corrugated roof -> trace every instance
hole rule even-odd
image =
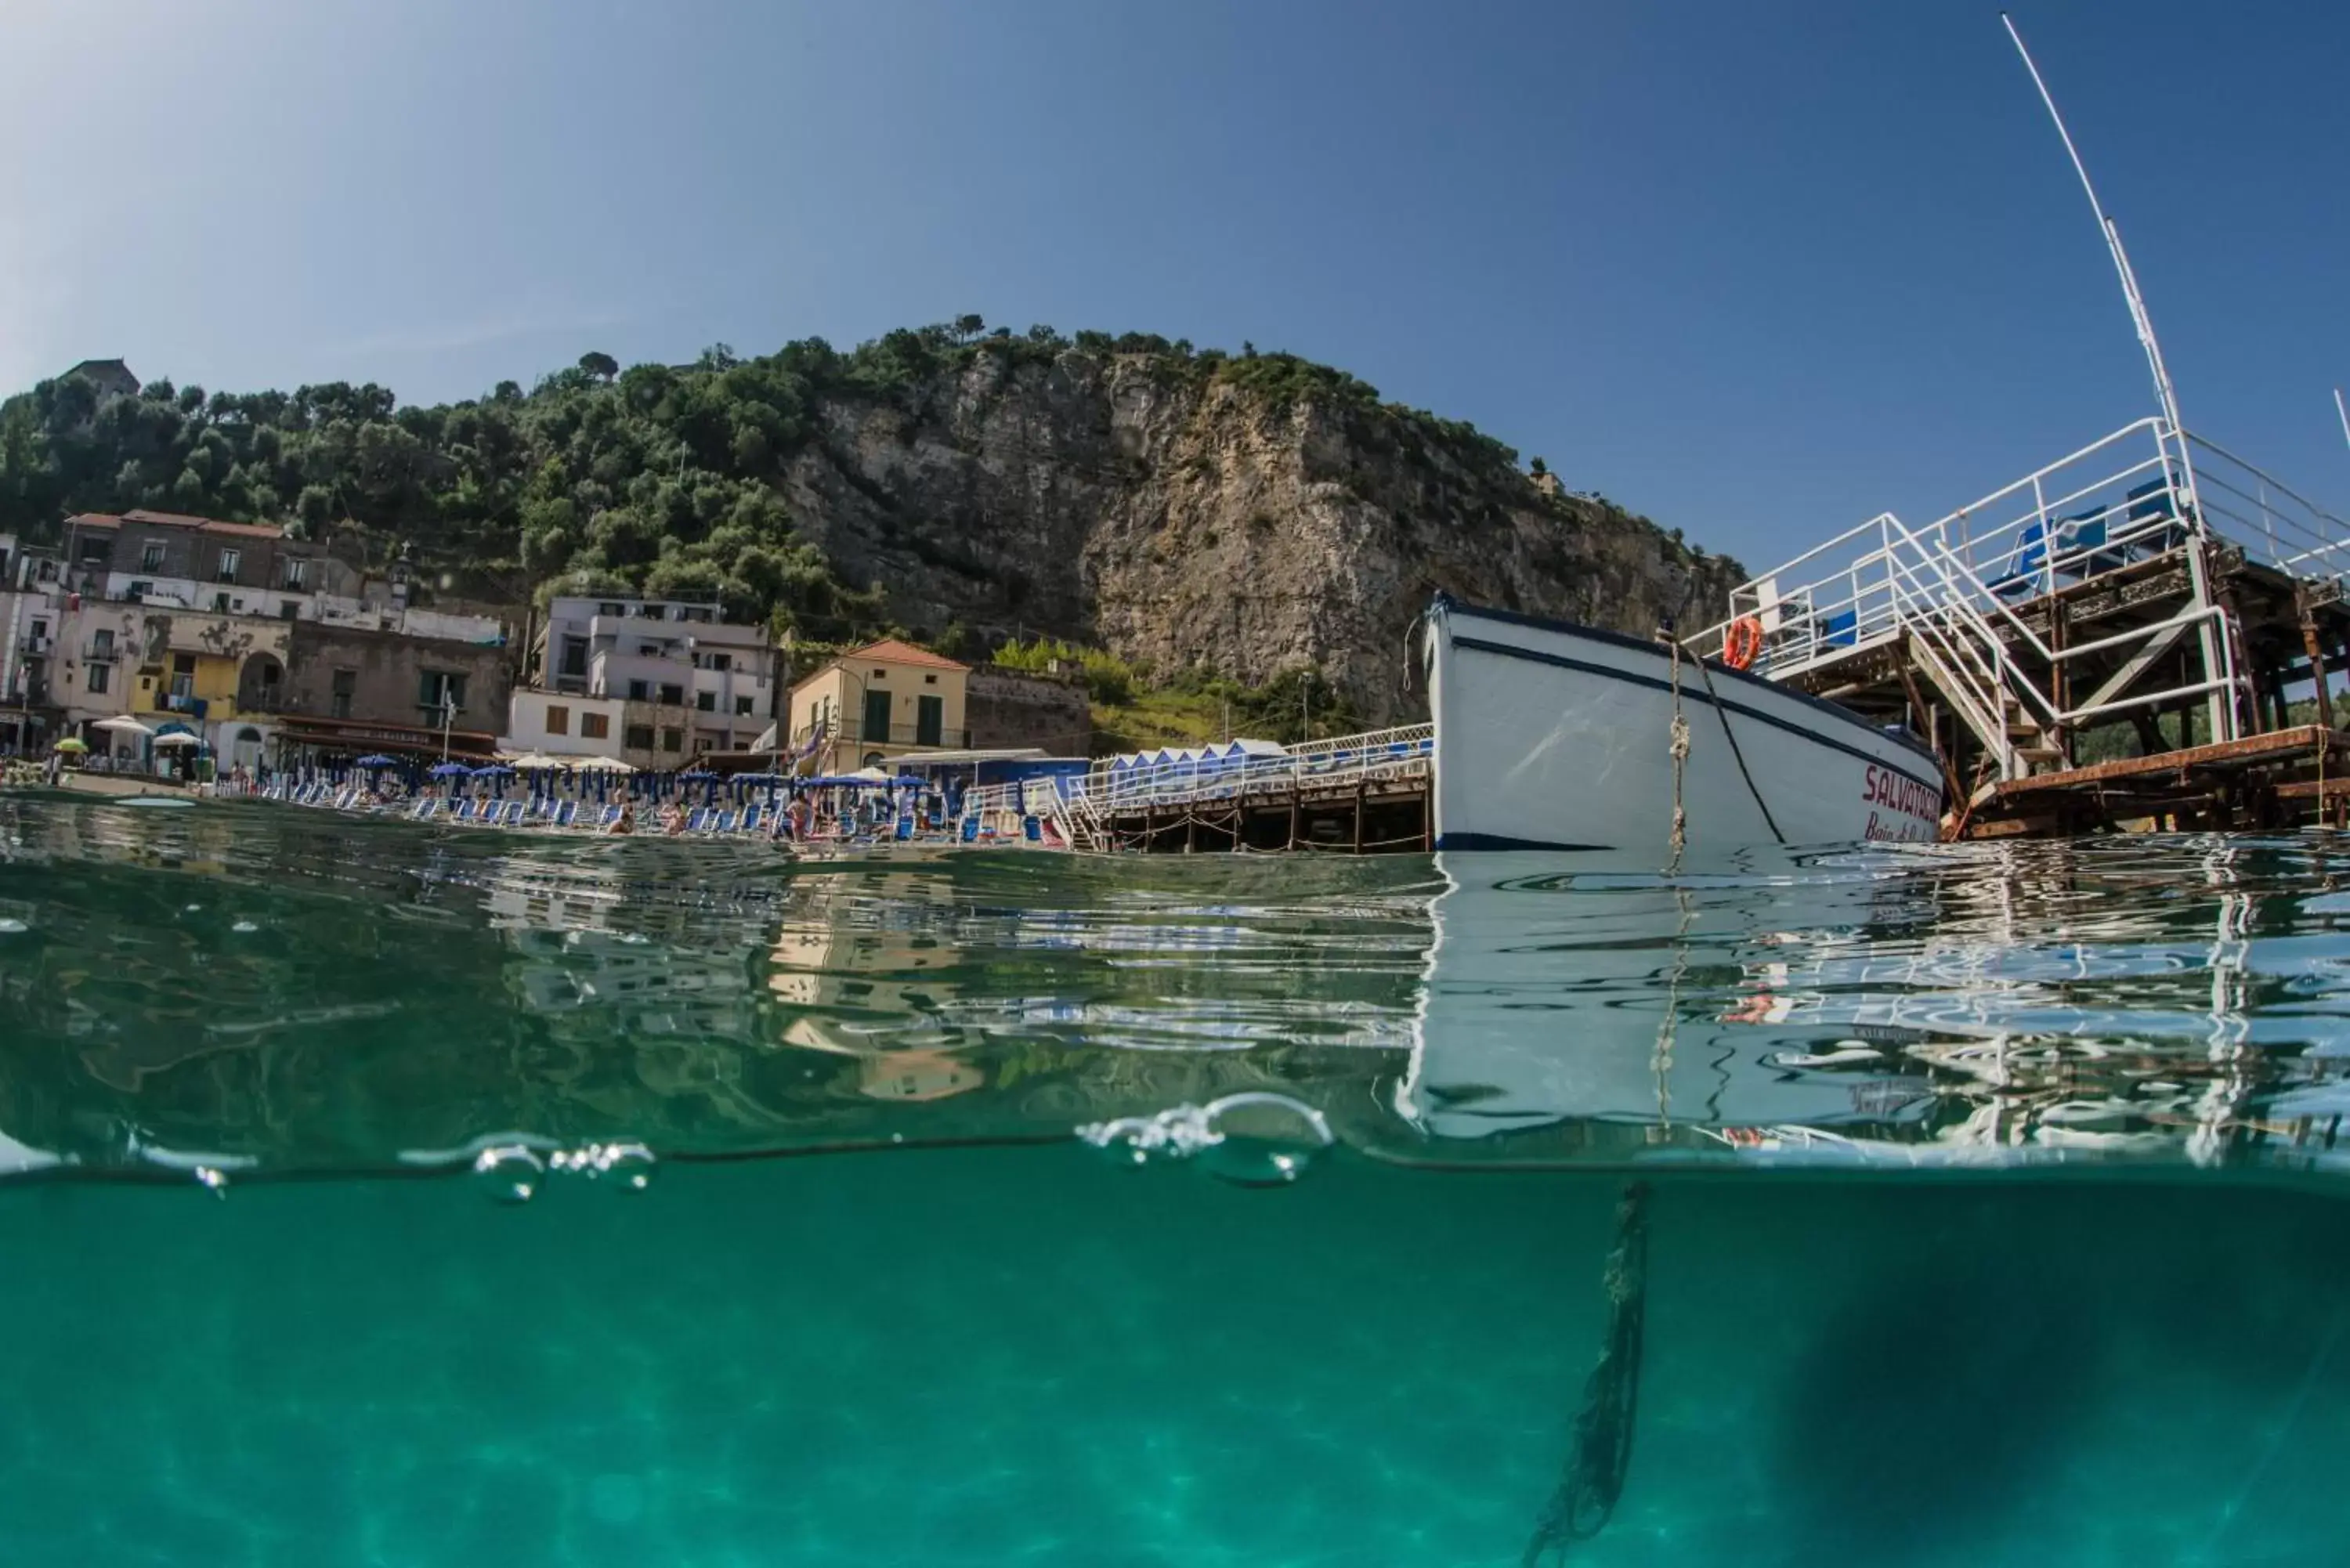
[[[968,671],[969,666],[897,639],[881,639],[850,650],[837,661],[874,661],[962,671]]]

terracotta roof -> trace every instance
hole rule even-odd
[[[68,520],[68,527],[118,528],[123,519],[118,514],[88,514],[75,515]]]
[[[278,538],[283,536],[283,529],[275,525],[229,522],[189,514],[171,514],[139,508],[122,514],[120,520],[256,537]]]
[[[962,671],[968,671],[969,666],[897,639],[883,639],[849,650],[834,662],[873,661]]]

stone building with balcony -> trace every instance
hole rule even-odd
[[[63,710],[66,728],[82,736],[95,752],[136,763],[143,759],[137,736],[95,729],[103,721],[127,715],[154,733],[185,732],[196,736],[224,768],[241,763],[250,769],[261,763],[287,677],[291,625],[283,618],[161,608],[138,602],[68,598],[59,618],[60,628],[50,680],[52,700]]]
[[[969,666],[896,639],[883,639],[844,653],[794,685],[790,694],[789,731],[795,751],[822,738],[814,753],[817,774],[843,774],[885,764],[892,758],[922,752],[962,749],[969,743],[966,724]]]
[[[68,520],[64,587],[86,600],[137,603],[158,608],[331,622],[425,638],[490,643],[504,641],[505,625],[493,616],[438,612],[411,604],[411,566],[404,557],[373,571],[362,569],[354,544],[290,538],[277,526],[135,509],[120,514],[85,514]]]
[[[514,649],[505,645],[416,635],[327,621],[298,620],[288,626],[289,670],[277,697],[276,748],[280,762],[373,752],[409,756],[485,761],[494,750],[515,678]]]
[[[134,509],[122,514],[84,514],[68,520],[66,535],[67,587],[86,599],[130,602],[215,614],[293,618],[310,607],[333,563],[323,546],[288,540],[278,526]]]

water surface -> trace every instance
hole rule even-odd
[[[2336,1173],[2350,843],[2317,836],[1775,855],[1661,875],[1565,857],[1078,859],[1008,851],[795,864],[760,847],[436,831],[256,805],[161,812],[38,796],[0,802],[0,1561],[11,1563],[1515,1563],[1558,1473],[1608,1311],[1599,1277],[1624,1183],[1651,1185],[1647,1348],[1635,1456],[1614,1520],[1570,1562],[2334,1563],[2343,1552],[2327,1481],[2350,1454],[2350,1351],[2340,1345],[2350,1228]],[[1158,1114],[1242,1095],[1230,1142],[1191,1159],[1136,1147]]]

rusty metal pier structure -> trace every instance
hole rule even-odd
[[[1887,512],[1734,589],[1726,618],[1688,639],[1694,654],[1718,654],[1732,622],[1761,632],[1756,672],[1930,739],[1952,803],[1946,836],[2069,833],[2127,826],[2215,828],[2282,826],[2350,811],[2350,736],[2338,730],[2330,678],[2350,666],[2350,524],[2232,452],[2158,417],[2139,421],[1919,528]]]

